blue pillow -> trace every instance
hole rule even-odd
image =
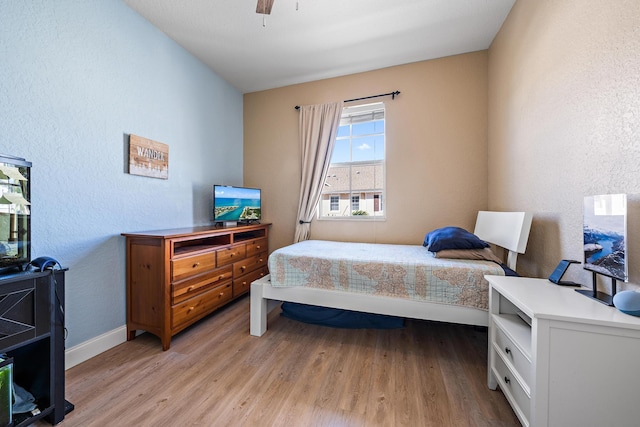
[[[425,237],[423,245],[431,252],[437,252],[446,249],[480,249],[490,247],[488,243],[482,240],[475,235],[459,227],[450,226],[434,230],[428,233]]]

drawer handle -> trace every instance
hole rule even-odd
[[[192,268],[195,268],[199,266],[200,264],[201,263],[197,262],[193,264]]]
[[[241,266],[240,268],[243,272],[246,268],[246,266]]]
[[[195,287],[191,286],[189,288],[188,286],[187,292],[189,292],[193,290],[194,288]]]
[[[505,347],[505,353],[507,354],[511,354],[511,351],[509,347]]]
[[[223,297],[224,296],[224,292],[220,292],[219,297]]]
[[[247,284],[246,280],[245,282],[244,280],[242,283],[243,286],[246,286]]]
[[[194,310],[195,307],[192,306],[191,308],[190,306],[187,312],[189,313]]]
[[[219,280],[222,280],[224,277],[224,275],[220,275],[219,278]]]
[[[510,384],[510,379],[506,376],[505,375],[504,380],[506,384]]]
[[[259,260],[259,263],[262,263],[263,261],[263,260],[261,257]]]
[[[260,245],[256,245],[257,250],[258,249],[261,249],[261,246]]]
[[[231,252],[230,257],[233,257],[234,255],[234,253],[232,253]]]

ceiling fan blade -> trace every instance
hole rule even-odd
[[[265,14],[270,14],[274,1],[275,0],[257,0],[257,2],[256,13]]]

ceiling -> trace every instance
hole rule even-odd
[[[430,59],[487,49],[507,16],[515,0],[275,0],[271,15],[256,14],[256,0],[123,0],[131,7],[240,91],[246,93]]]

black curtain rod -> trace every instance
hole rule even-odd
[[[364,97],[346,100],[342,101],[345,102],[351,102],[363,100],[380,97],[387,96],[392,96],[392,99],[395,99],[395,96],[399,95],[401,91],[396,91],[388,93],[375,95]],[[300,106],[295,106],[295,109],[298,110],[300,109]]]

